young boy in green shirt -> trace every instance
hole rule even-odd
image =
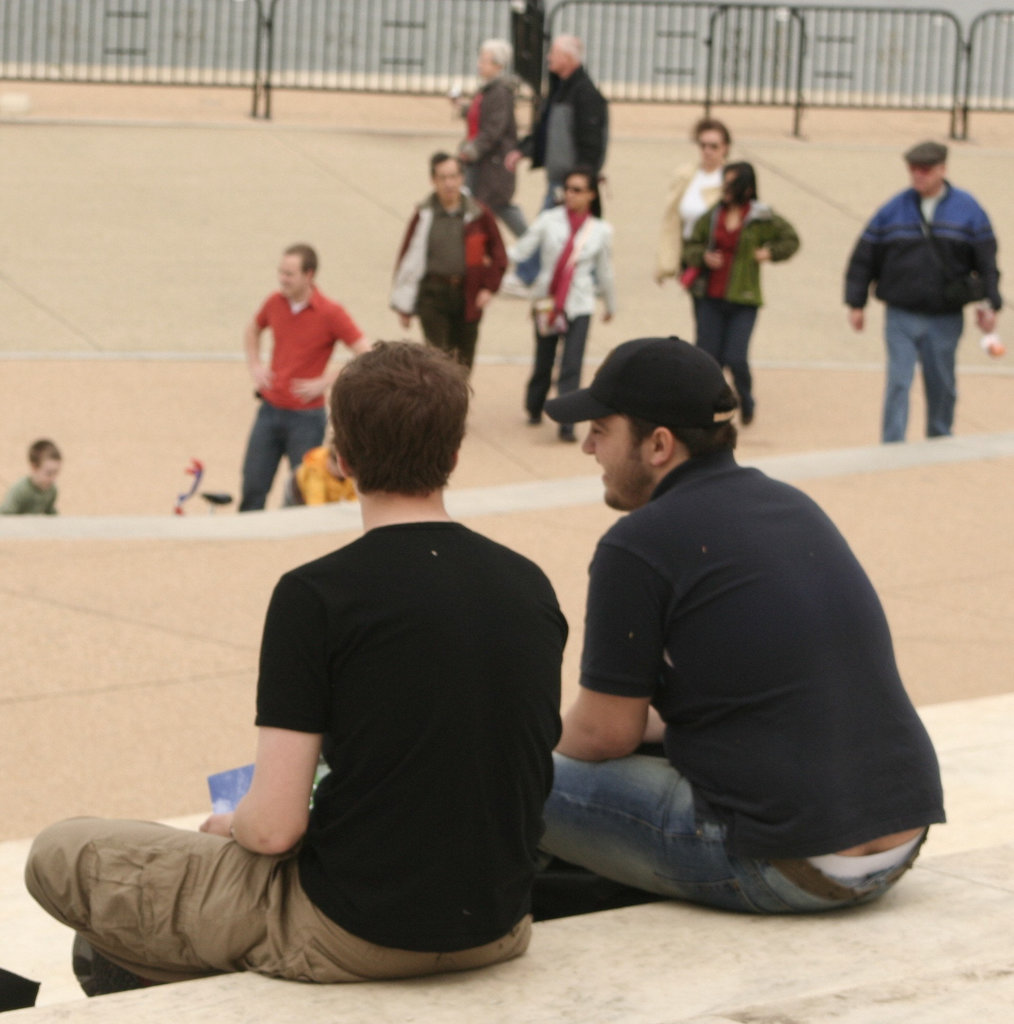
[[[28,448],[29,474],[11,486],[0,507],[0,514],[57,514],[56,504],[58,492],[54,483],[62,465],[62,456],[56,445],[48,439],[39,439]]]

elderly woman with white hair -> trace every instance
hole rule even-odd
[[[491,38],[480,45],[477,63],[480,87],[470,102],[462,103],[461,108],[468,126],[467,135],[457,154],[466,169],[466,184],[472,194],[492,210],[517,237],[526,230],[526,221],[520,208],[512,202],[515,189],[515,172],[505,167],[504,158],[517,145],[517,130],[515,118],[515,86],[513,78],[508,72],[513,56],[513,49],[507,41]]]

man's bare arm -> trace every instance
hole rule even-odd
[[[321,735],[261,726],[259,734],[254,774],[250,788],[233,813],[212,815],[201,826],[201,831],[233,837],[244,847],[257,853],[276,854],[290,850],[305,832],[309,819],[309,804],[322,741]]]
[[[258,390],[269,387],[272,379],[270,367],[264,365],[261,360],[260,349],[260,338],[261,330],[255,319],[251,319],[244,333],[244,350],[249,371],[255,385]]]
[[[632,698],[609,695],[582,688],[577,699],[564,716],[562,737],[556,749],[559,753],[579,760],[602,761],[626,756],[634,751],[645,739],[649,708],[649,698]]]

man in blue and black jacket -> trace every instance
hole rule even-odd
[[[951,435],[956,398],[955,355],[963,327],[963,306],[977,301],[976,320],[983,333],[992,332],[1002,301],[998,290],[997,243],[987,214],[970,194],[951,185],[946,178],[947,146],[934,142],[922,142],[905,153],[912,186],[891,199],[875,213],[856,244],[846,271],[845,297],[850,325],[861,332],[870,285],[875,282],[875,295],[886,303],[885,334],[888,362],[882,429],[883,443],[904,441],[908,416],[908,397],[916,363],[921,364],[927,405],[927,437]]]

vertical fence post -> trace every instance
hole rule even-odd
[[[803,86],[804,76],[804,70],[807,48],[807,38],[805,21],[800,11],[795,8],[791,8],[791,16],[799,25],[800,38],[798,51],[796,73],[796,96],[794,108],[793,137],[800,138],[802,116],[804,108]]]
[[[545,14],[543,0],[511,0],[511,41],[514,51],[514,69],[519,78],[530,86],[533,93],[532,118],[535,123],[541,101],[542,92],[545,31]]]
[[[704,42],[707,50],[704,110],[704,118],[711,117],[711,95],[714,58],[714,43],[715,27],[717,19],[726,15],[728,9],[727,5],[723,5],[710,14],[708,25],[708,34]]]
[[[980,22],[984,15],[980,14],[973,21],[969,29],[968,41],[965,45],[965,57],[966,63],[963,94],[960,99],[955,95],[955,104],[960,103],[960,134],[959,139],[968,140],[968,128],[972,82],[973,53],[974,41]],[[952,137],[956,137],[954,133],[954,123],[952,117]]]
[[[251,117],[271,119],[271,77],[273,61],[273,33],[275,8],[278,0],[271,0],[266,13],[261,0],[254,0],[257,9],[255,42],[254,46],[253,87]],[[263,113],[260,112],[263,100]]]
[[[255,35],[253,51],[253,77],[251,111],[250,115],[253,119],[258,117],[260,96],[260,70],[261,38],[263,30],[263,14],[261,0],[254,0],[256,8],[256,16]]]

